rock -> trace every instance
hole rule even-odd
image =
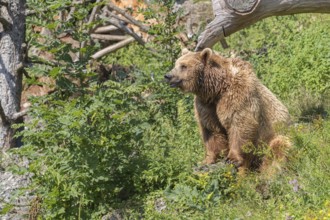
[[[0,220],[18,220],[27,219],[29,214],[30,204],[32,197],[27,191],[23,193],[20,192],[20,188],[25,187],[30,183],[31,174],[27,173],[22,175],[15,174],[9,171],[8,172],[8,167],[13,163],[26,168],[28,167],[28,160],[21,160],[16,157],[10,159],[7,153],[2,153],[2,158],[0,172],[0,213],[5,212],[8,207],[8,212],[0,215]]]

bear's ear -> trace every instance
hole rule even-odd
[[[201,53],[200,55],[203,63],[206,64],[211,56],[213,52],[210,48],[205,48]]]
[[[190,52],[187,48],[183,48],[181,54],[184,55]]]

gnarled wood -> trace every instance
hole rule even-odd
[[[258,4],[260,0],[225,0],[228,7],[229,8],[239,14],[247,14],[253,12],[255,8]]]
[[[215,17],[213,21],[208,24],[204,32],[200,36],[195,50],[198,51],[207,47],[211,47],[216,43],[225,37],[267,17],[273,16],[294,14],[301,13],[330,13],[330,0],[245,0],[247,1],[239,0],[212,0],[212,4]]]
[[[1,4],[0,19],[3,29],[0,28],[0,92],[0,147],[1,150],[17,146],[13,137],[15,132],[11,127],[13,123],[15,123],[21,114],[18,114],[20,110],[20,101],[22,85],[22,72],[24,47],[23,45],[25,38],[25,0],[10,0],[8,4]]]

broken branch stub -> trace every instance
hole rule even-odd
[[[198,51],[208,47],[212,47],[214,44],[228,36],[263,19],[271,16],[288,15],[300,13],[330,13],[330,0],[212,0],[212,5],[215,17],[214,20],[207,25],[205,31],[200,36],[195,50]]]

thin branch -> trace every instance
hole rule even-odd
[[[107,54],[115,51],[129,44],[134,41],[136,40],[132,37],[130,37],[125,40],[119,42],[115,44],[105,48],[91,56],[93,59],[97,59]]]
[[[24,116],[28,113],[28,109],[22,110],[24,111],[18,112],[13,114],[9,117],[6,116],[3,108],[2,107],[1,102],[0,104],[0,116],[2,124],[9,124]]]
[[[108,26],[99,27],[94,30],[93,32],[98,34],[111,32],[112,31],[118,30],[118,29],[117,27],[112,25],[108,25]]]
[[[23,62],[20,62],[16,67],[16,72],[18,73],[22,72],[25,66],[24,66]]]
[[[74,12],[75,14],[76,8],[77,7],[71,7],[67,17],[66,20],[66,21],[70,21],[73,17]]]
[[[133,24],[139,27],[141,31],[146,32],[148,32],[149,29],[150,28],[144,25],[140,22],[138,21],[130,15],[126,13],[126,11],[118,7],[111,2],[109,2],[108,7],[114,10],[122,15]]]
[[[114,41],[119,41],[124,40],[128,38],[127,36],[117,35],[113,35],[97,34],[91,34],[91,37],[95,39],[105,40]]]
[[[100,7],[99,2],[100,4],[100,0],[97,0],[95,3],[98,5],[94,6],[90,16],[88,20],[87,25],[90,25],[94,20],[97,12],[99,11]],[[80,48],[84,48],[85,47],[87,42],[85,41],[83,41],[82,43],[81,41]],[[80,59],[82,55],[82,54],[80,51],[78,54],[78,60],[80,60]],[[88,28],[88,33],[91,33],[92,28]]]
[[[28,74],[26,70],[25,71],[25,67],[27,67],[27,65],[22,62],[21,62],[17,65],[16,70],[17,74],[22,74],[27,78],[31,78]]]
[[[94,3],[97,4],[93,9],[90,16],[88,21],[87,24],[91,24],[94,20],[97,12],[99,11],[100,7],[99,2],[100,4],[100,0],[98,0]]]
[[[31,59],[35,58],[35,60],[30,60],[30,61],[27,66],[35,64],[47,65],[48,66],[54,67],[59,66],[59,63],[57,62],[52,61],[43,59],[37,56],[32,56],[30,57]]]
[[[107,21],[123,31],[128,34],[132,36],[136,41],[142,45],[145,45],[145,43],[141,37],[140,37],[130,29],[126,26],[120,21],[114,18],[110,18],[103,16],[99,16],[106,21]],[[111,15],[113,13],[109,12],[107,12]]]
[[[27,114],[29,110],[30,109],[25,109],[25,110],[15,113],[10,117],[10,120],[15,121],[20,118],[26,115],[27,115]]]
[[[115,18],[120,21],[121,21],[126,24],[130,23],[129,20],[128,21],[125,17],[121,17],[114,13],[106,9],[105,8],[105,12],[111,15],[111,17]]]

